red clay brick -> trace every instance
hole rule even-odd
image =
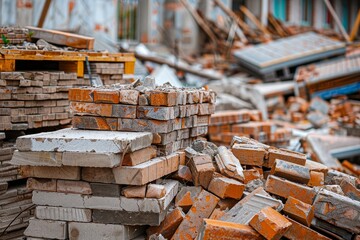
[[[288,220],[282,215],[275,210],[270,207],[265,207],[258,213],[252,218],[249,224],[258,232],[267,239],[270,240],[276,240],[281,238],[290,227],[292,225],[290,221]]]
[[[307,184],[310,180],[310,173],[309,169],[303,166],[289,162],[278,159],[277,158],[271,170],[270,174],[281,177],[285,178],[292,181]]]
[[[297,221],[309,227],[311,224],[311,222],[314,217],[314,208],[311,204],[307,204],[295,198],[291,197],[289,197],[286,202],[283,210],[288,216]]]
[[[185,214],[179,208],[175,208],[175,209],[168,214],[167,214],[165,218],[159,226],[152,226],[147,229],[147,233],[148,239],[151,235],[156,234],[161,234],[164,238],[169,239],[171,238],[180,224],[183,220],[185,216]]]
[[[104,89],[95,89],[94,92],[94,102],[101,103],[119,103],[119,92],[118,90]]]
[[[313,189],[307,186],[292,182],[285,179],[270,175],[267,179],[266,183],[265,184],[265,190],[270,193],[277,195],[281,197],[287,198],[291,196],[292,197],[299,199],[299,200],[309,204],[312,204],[314,199],[316,195],[316,191]]]
[[[221,240],[231,239],[238,240],[259,240],[264,238],[251,227],[247,225],[221,221],[212,219],[204,219],[204,220],[199,239],[206,240],[216,240],[214,239]]]

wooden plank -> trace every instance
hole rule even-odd
[[[350,35],[350,41],[354,41],[354,39],[355,39],[360,26],[360,9],[359,9],[355,22]]]
[[[347,42],[350,42],[350,38],[346,31],[345,30],[343,26],[334,9],[329,0],[324,0],[324,2],[331,14],[336,23],[339,28],[340,31]]]
[[[15,60],[0,59],[0,72],[10,72],[15,71]]]
[[[242,31],[249,32],[249,29],[245,22],[238,17],[232,10],[228,8],[219,0],[214,0],[215,4],[220,8],[238,24],[240,30]],[[244,39],[242,39],[242,42],[246,44],[248,41],[244,35]]]
[[[48,12],[50,5],[52,1],[53,0],[46,0],[46,1],[43,7],[39,21],[37,26],[40,28],[42,28]]]
[[[265,39],[270,40],[271,40],[271,35],[269,31],[266,28],[256,17],[250,10],[243,5],[239,7],[241,8],[240,9],[249,19],[249,20],[253,22],[260,31],[265,35]]]
[[[33,32],[32,38],[44,39],[46,41],[53,44],[63,45],[76,48],[87,49],[93,49],[95,40],[94,38],[60,31],[52,30],[48,30],[35,27],[27,26],[26,28]]]
[[[209,37],[214,43],[216,46],[217,44],[217,39],[213,32],[212,31],[209,27],[203,20],[196,11],[188,2],[187,0],[180,0],[180,1],[185,7],[187,9],[194,19],[198,24],[201,28]]]

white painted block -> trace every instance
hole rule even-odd
[[[92,153],[86,152],[88,153],[70,152],[64,152],[62,158],[62,164],[68,166],[92,167],[97,167],[112,168],[116,167],[120,165],[120,160],[122,156],[122,154],[116,153]]]
[[[129,226],[109,224],[90,223],[86,223],[71,222],[69,225],[69,240],[98,240],[102,239],[107,240],[129,240],[134,238],[143,233],[145,227],[139,226]]]
[[[131,152],[150,146],[152,142],[152,133],[148,132],[128,132],[106,131],[96,131],[72,129],[63,129],[58,131],[22,136],[17,139],[16,144],[19,151],[34,151],[69,152],[85,152],[108,153],[120,153],[126,151]]]
[[[26,236],[42,238],[57,239],[67,239],[68,235],[67,228],[67,223],[63,221],[39,220],[41,219],[30,219],[29,224],[29,225],[25,231],[24,234]]]
[[[91,222],[92,216],[92,211],[89,209],[70,208],[58,207],[41,206],[37,206],[35,212],[35,216],[37,219],[52,220],[68,221],[85,222]]]

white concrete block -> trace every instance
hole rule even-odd
[[[29,224],[29,225],[23,234],[26,236],[43,238],[56,239],[67,239],[68,235],[67,227],[67,223],[63,221],[52,221],[48,220],[30,219]]]
[[[152,133],[146,132],[128,132],[106,131],[96,131],[72,129],[63,129],[58,131],[22,136],[17,139],[16,144],[19,151],[33,151],[78,152],[114,153],[120,153],[126,151],[131,152],[150,146],[152,142]]]
[[[69,208],[57,207],[41,206],[37,206],[35,212],[35,216],[37,219],[52,220],[68,221],[85,222],[91,222],[92,217],[92,213],[90,209]]]
[[[112,168],[116,167],[120,165],[120,160],[122,156],[122,154],[106,153],[88,153],[90,152],[85,153],[73,152],[64,152],[62,158],[62,164],[68,166],[92,167],[97,167]]]
[[[69,225],[69,240],[101,240],[99,239],[107,240],[129,240],[134,238],[142,234],[145,228],[141,226],[129,226],[110,224],[88,223],[84,223],[71,222]]]
[[[61,166],[62,164],[62,153],[56,152],[20,152],[16,150],[13,155],[11,160],[11,164],[16,165],[21,165],[40,166]]]

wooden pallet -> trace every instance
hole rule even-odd
[[[88,57],[89,62],[117,62],[125,64],[124,73],[127,74],[133,74],[135,66],[135,59],[134,54],[130,53],[111,53],[89,52],[54,51],[30,50],[10,50],[4,49],[0,51],[0,72],[7,72],[16,71],[16,61],[55,61],[59,63],[59,68],[54,70],[59,70],[67,72],[76,72],[78,77],[84,77],[84,70],[85,58]]]

